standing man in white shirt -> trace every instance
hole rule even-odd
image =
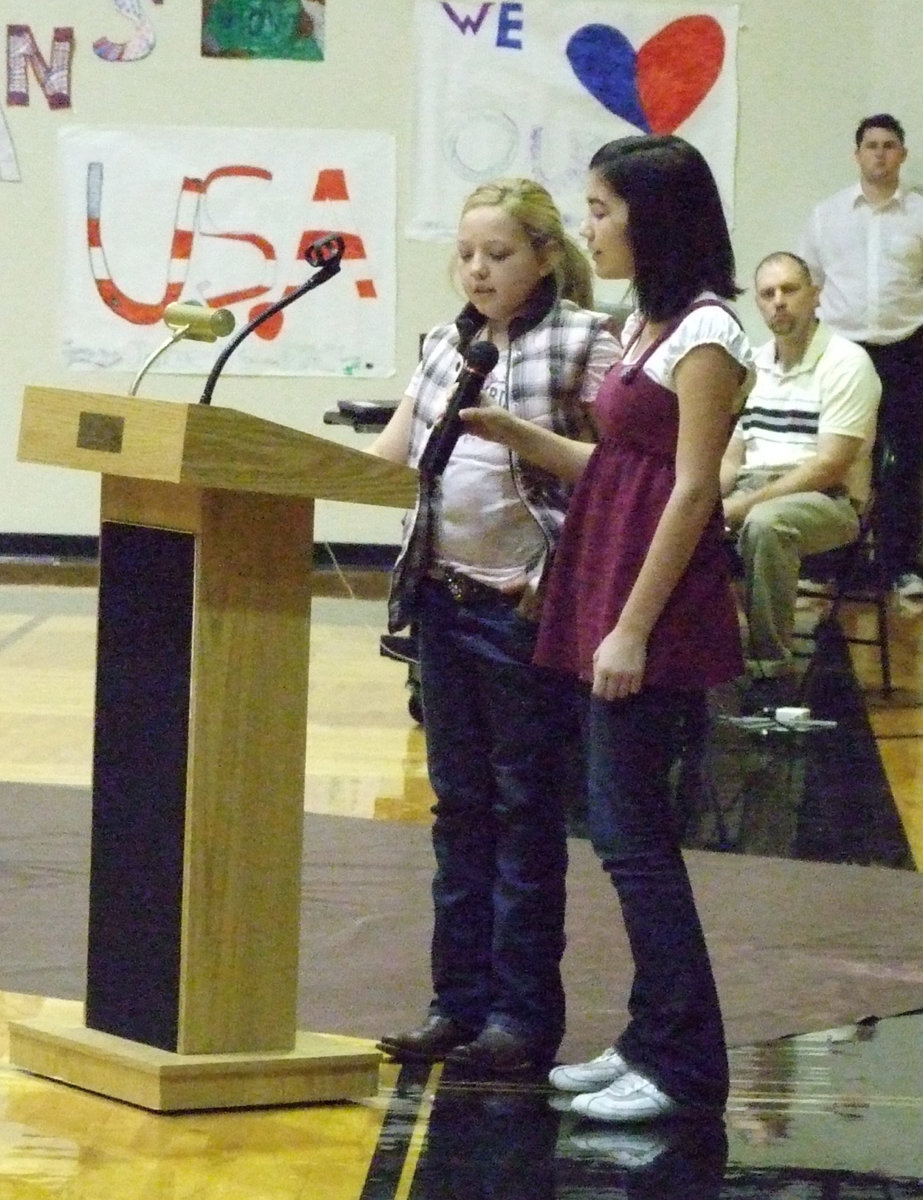
[[[859,533],[858,515],[869,494],[870,464],[881,386],[870,359],[863,349],[816,319],[817,291],[805,261],[787,251],[767,255],[755,270],[755,299],[772,338],[755,352],[756,379],[721,463],[721,481],[726,526],[733,533],[742,564],[750,700],[785,702],[795,662],[792,646],[800,558],[851,543]]]
[[[923,574],[919,561],[923,514],[923,195],[900,187],[900,170],[907,156],[903,127],[891,114],[878,114],[865,118],[857,127],[855,156],[860,181],[819,203],[812,213],[802,243],[802,254],[820,291],[820,319],[867,350],[883,383],[878,423],[880,476],[876,481],[878,496],[876,534],[882,562],[898,593],[910,597],[923,597]]]

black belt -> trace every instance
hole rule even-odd
[[[515,607],[521,599],[525,589],[509,592],[505,592],[477,580],[465,574],[446,567],[440,566],[433,569],[429,574],[430,579],[440,584],[457,604],[468,607],[475,607],[487,604],[500,604]]]

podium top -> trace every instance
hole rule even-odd
[[[411,507],[416,494],[417,472],[364,452],[239,411],[220,407],[30,386],[24,392],[18,459],[24,461],[216,489],[296,496],[396,507]]]

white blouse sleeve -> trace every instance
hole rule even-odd
[[[688,314],[673,333],[650,358],[647,365],[651,374],[667,387],[674,391],[673,374],[676,366],[689,351],[701,345],[712,344],[720,346],[737,362],[748,376],[753,373],[753,353],[748,339],[742,328],[727,310],[716,303],[704,305],[695,309]]]
[[[613,335],[605,330],[601,330],[593,340],[582,380],[580,398],[582,403],[588,404],[594,401],[604,378],[613,364],[621,358],[620,345]]]

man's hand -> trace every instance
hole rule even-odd
[[[735,530],[742,525],[752,506],[752,502],[746,493],[735,493],[723,500],[723,513],[726,527]]]

